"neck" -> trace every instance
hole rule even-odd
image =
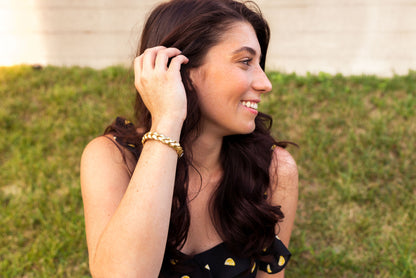
[[[206,171],[209,173],[218,171],[221,167],[220,162],[220,153],[222,146],[222,142],[223,138],[214,136],[210,134],[205,133],[200,135],[196,140],[192,146],[193,158],[193,163],[197,169],[205,172]]]
[[[222,137],[215,138],[209,134],[201,134],[196,140],[192,146],[193,158],[192,162],[195,169],[190,168],[189,177],[189,186],[188,197],[192,200],[203,191],[205,195],[208,194],[207,197],[215,189],[222,176],[222,169],[220,161],[220,153],[222,145]]]

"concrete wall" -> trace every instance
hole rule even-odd
[[[388,76],[394,73],[405,74],[411,69],[416,69],[416,0],[256,0],[272,28],[272,38],[267,65],[268,69],[300,73],[325,71],[330,73],[357,74],[365,73]],[[78,65],[99,68],[115,64],[129,64],[134,54],[145,15],[158,1],[150,0],[0,0],[0,65],[28,64]]]

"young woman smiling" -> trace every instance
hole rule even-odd
[[[297,166],[291,155],[285,149],[287,142],[277,142],[270,136],[271,118],[257,110],[262,95],[271,91],[271,84],[264,72],[265,59],[269,40],[269,27],[254,4],[228,0],[172,0],[156,6],[147,20],[142,35],[140,47],[134,62],[135,84],[137,95],[135,110],[135,125],[120,117],[106,129],[105,135],[95,139],[85,148],[81,161],[81,178],[90,266],[93,277],[283,277],[285,267],[290,257],[288,246],[296,211],[298,188]]]

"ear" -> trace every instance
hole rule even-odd
[[[191,82],[195,89],[197,89],[199,84],[201,84],[202,79],[203,81],[203,76],[202,71],[200,67],[196,68],[193,68],[189,70],[189,77],[191,81]]]

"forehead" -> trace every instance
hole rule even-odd
[[[237,22],[232,24],[230,28],[221,36],[222,38],[218,44],[214,46],[209,50],[207,55],[220,54],[225,54],[232,55],[236,54],[235,52],[241,49],[248,48],[255,49],[256,55],[261,56],[261,49],[254,28],[249,23],[245,22]]]

